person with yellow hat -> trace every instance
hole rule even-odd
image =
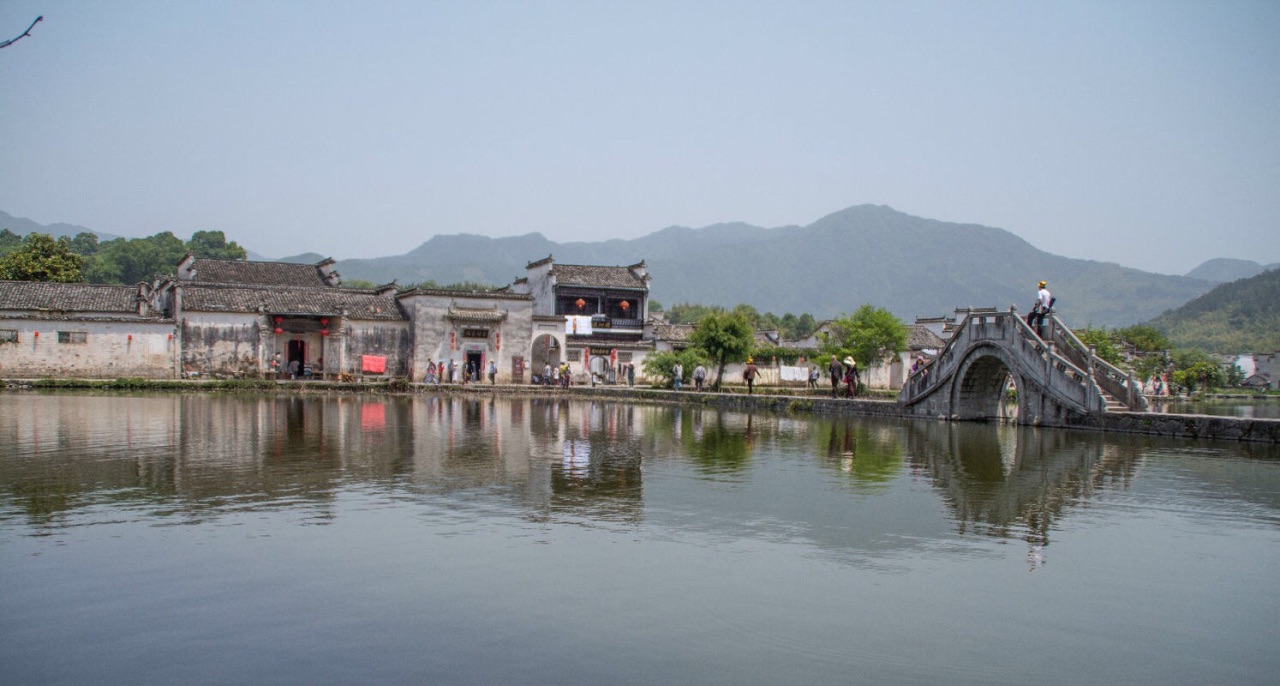
[[[759,372],[759,371],[752,357],[747,357],[747,365],[743,375],[745,381],[747,382],[749,395],[753,394],[754,381]]]
[[[1037,335],[1043,336],[1043,327],[1045,318],[1049,313],[1054,301],[1053,297],[1047,287],[1047,282],[1041,279],[1038,283],[1038,290],[1035,303],[1028,318],[1029,325],[1034,319]]]

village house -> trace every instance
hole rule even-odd
[[[404,375],[409,371],[410,322],[399,304],[394,283],[374,289],[342,288],[331,259],[312,265],[290,263],[204,259],[189,253],[178,263],[176,275],[159,280],[155,289],[155,306],[178,324],[181,372],[185,376],[250,376],[273,372],[294,377],[375,374]],[[272,361],[279,355],[280,369],[273,369]]]
[[[99,378],[137,377],[154,378],[173,378],[177,375],[178,361],[174,319],[151,306],[151,290],[147,284],[128,286],[0,281],[0,378],[68,377]]]
[[[607,382],[613,381],[629,365],[635,365],[638,373],[644,356],[653,349],[653,342],[645,338],[644,324],[648,314],[649,276],[644,261],[628,266],[600,266],[556,264],[552,256],[527,264],[527,274],[507,288],[513,293],[530,296],[533,302],[532,319],[531,363],[534,373],[540,373],[545,366],[567,361],[581,383],[594,378]]]

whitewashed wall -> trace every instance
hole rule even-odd
[[[176,376],[177,341],[173,339],[174,325],[169,321],[103,322],[88,320],[52,320],[0,319],[0,330],[17,332],[18,340],[14,343],[0,343],[0,378],[127,378],[137,377],[162,379]],[[59,343],[58,331],[84,333],[84,343]]]

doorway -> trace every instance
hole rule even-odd
[[[307,363],[307,345],[305,340],[292,339],[287,342],[286,353],[286,370],[290,371],[292,376],[300,376],[306,367]]]
[[[465,352],[464,369],[464,373],[471,375],[467,379],[467,381],[477,381],[481,379],[484,372],[483,363],[483,351],[469,350]]]

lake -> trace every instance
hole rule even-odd
[[[741,414],[704,408],[533,398],[154,394],[111,395],[0,392],[0,662],[6,683],[23,684],[1076,684],[1275,683],[1280,666],[1274,630],[1280,607],[1280,455],[1276,446],[1188,441],[979,424]]]

